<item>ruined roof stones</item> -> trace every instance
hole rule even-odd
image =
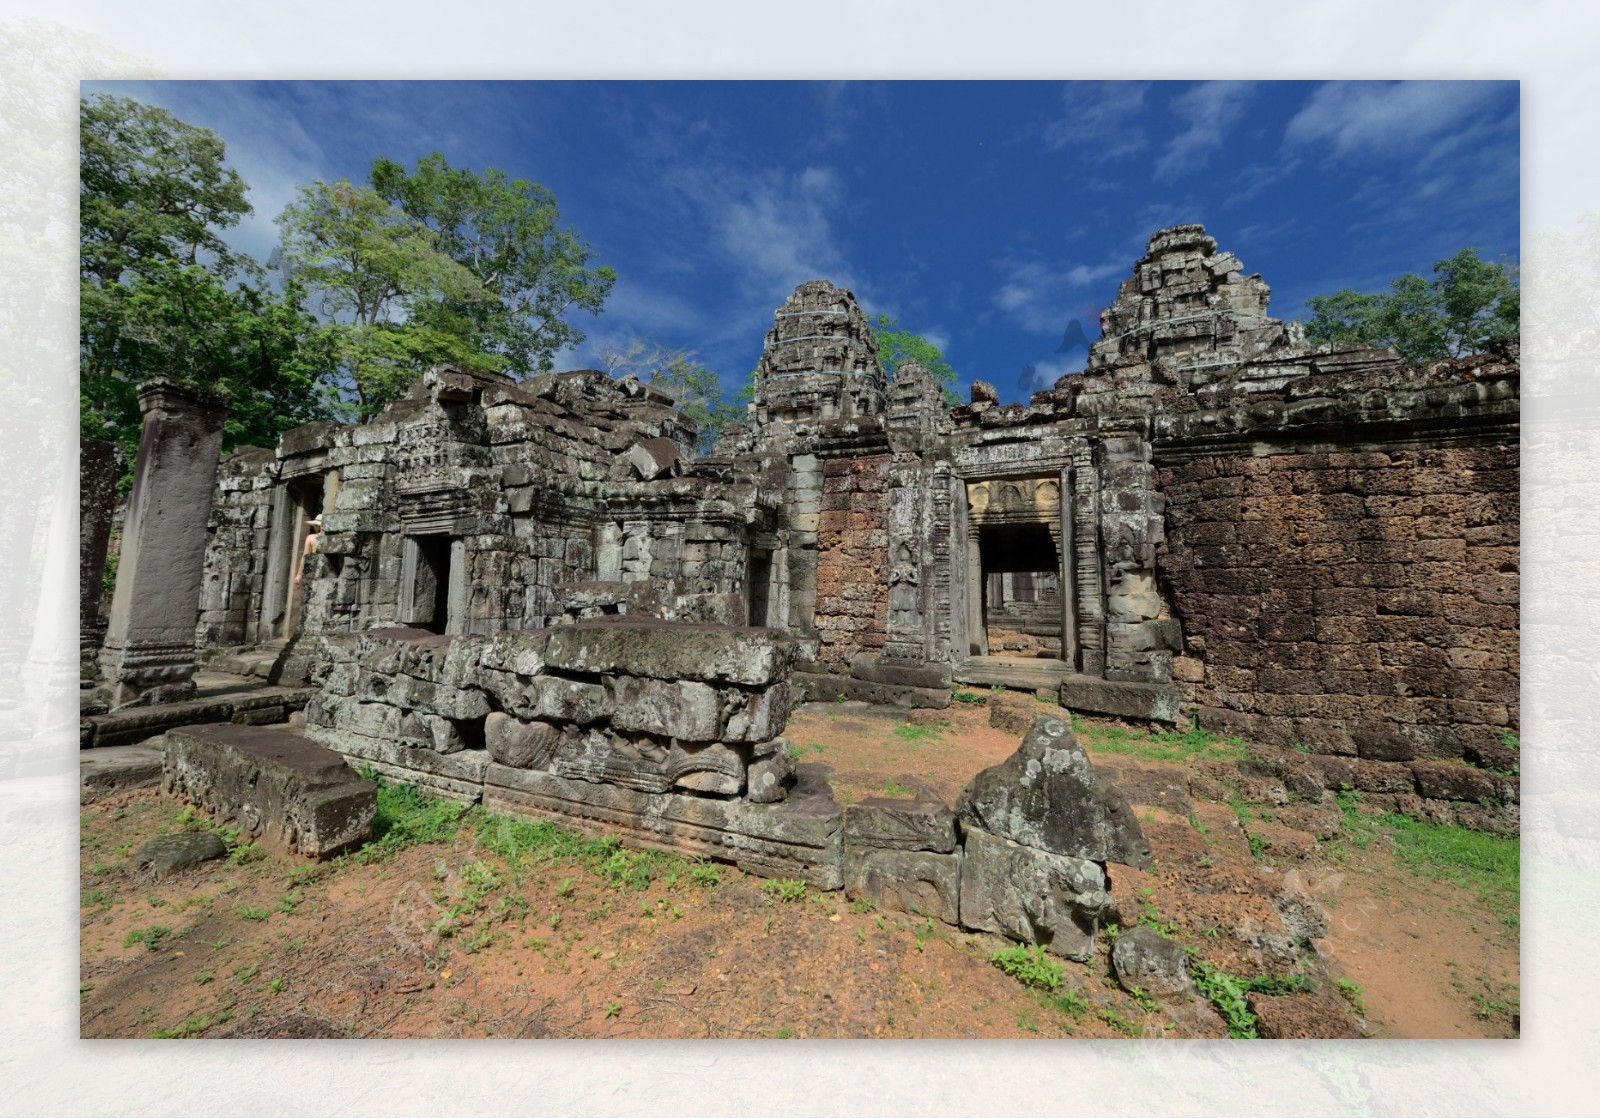
[[[774,316],[774,327],[767,333],[763,353],[756,370],[751,412],[756,424],[792,423],[798,420],[821,421],[881,415],[885,409],[886,381],[877,357],[877,340],[853,293],[820,279],[800,284]]]

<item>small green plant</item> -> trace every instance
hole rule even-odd
[[[1112,1008],[1104,1008],[1099,1011],[1099,1017],[1106,1022],[1126,1035],[1132,1037],[1138,1037],[1140,1032],[1137,1026],[1119,1012]]]
[[[171,935],[173,929],[165,925],[157,924],[147,927],[130,930],[126,935],[123,942],[123,947],[131,947],[137,944],[143,944],[147,950],[154,952],[161,950],[164,940]]]
[[[781,1027],[775,1032],[775,1037],[779,1039],[792,1039],[795,1035],[794,1029],[787,1027]]]
[[[864,897],[853,899],[849,904],[849,908],[852,913],[863,914],[873,911],[874,906],[871,900]]]
[[[901,784],[893,778],[885,782],[883,787],[885,795],[890,798],[904,798],[913,795],[913,790]]]
[[[199,971],[194,977],[194,982],[198,985],[205,985],[211,983],[214,977],[213,969],[207,968]]]
[[[721,870],[714,864],[706,862],[701,862],[692,867],[689,874],[690,880],[693,884],[713,889],[721,883]]]
[[[1245,1000],[1246,985],[1240,979],[1197,958],[1190,959],[1190,969],[1195,981],[1196,988],[1201,995],[1211,1001],[1223,1018],[1230,1038],[1257,1038],[1256,1017],[1249,1009]]]
[[[258,844],[244,844],[234,848],[230,853],[229,857],[233,864],[240,866],[248,865],[266,858],[266,853]]]
[[[1084,996],[1077,990],[1068,989],[1060,992],[1044,994],[1040,996],[1046,1004],[1062,1015],[1073,1017],[1079,1017],[1088,1011],[1089,1005]]]
[[[1338,977],[1335,981],[1335,986],[1339,994],[1359,1017],[1366,1018],[1368,1011],[1364,998],[1364,990],[1360,985],[1348,979]]]
[[[605,1018],[608,1019],[618,1016],[622,1008],[620,1003],[613,1002],[608,1004],[605,1010]]]
[[[987,698],[981,694],[966,690],[957,690],[952,693],[951,699],[955,702],[972,705],[982,705],[987,702]]]
[[[569,898],[573,896],[574,890],[572,879],[569,877],[564,879],[556,891],[556,896],[564,898]]]
[[[922,953],[927,940],[934,932],[933,920],[929,918],[924,920],[924,924],[913,931],[913,936],[918,951]]]
[[[286,989],[287,985],[286,981],[282,976],[272,979],[267,985],[267,990],[274,994],[280,994]]]
[[[151,1034],[154,1039],[183,1039],[197,1036],[232,1019],[231,1010],[225,1008],[192,1017],[180,1025],[171,1029],[157,1029]]]
[[[903,723],[895,727],[893,733],[896,737],[909,742],[916,742],[939,735],[939,729],[933,726]]]
[[[234,969],[232,973],[233,978],[241,982],[247,982],[255,976],[259,970],[257,965],[253,963],[242,965]]]
[[[241,920],[256,921],[266,921],[270,914],[270,910],[245,906],[241,906],[236,910],[236,914]]]
[[[780,879],[770,879],[763,883],[760,889],[782,902],[790,902],[804,900],[807,894],[807,885],[803,880]]]
[[[1019,945],[997,950],[990,957],[990,961],[1007,974],[1027,986],[1053,992],[1061,986],[1064,973],[1062,964],[1049,958],[1040,945]]]

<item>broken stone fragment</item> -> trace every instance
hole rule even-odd
[[[1139,925],[1118,936],[1112,951],[1112,962],[1119,984],[1127,991],[1139,990],[1151,995],[1167,997],[1183,993],[1189,986],[1188,957],[1182,945],[1166,938],[1148,925]]]
[[[1143,868],[1151,865],[1151,849],[1124,796],[1106,777],[1098,773],[1064,721],[1051,715],[1037,719],[1012,757],[977,774],[961,793],[955,810],[965,828],[975,828],[1045,852]]]
[[[965,833],[960,878],[960,924],[965,928],[994,932],[1025,943],[1038,943],[1054,954],[1081,961],[1092,957],[1099,919],[1109,902],[1102,866],[1086,859],[1050,853],[1018,844],[971,827]]]
[[[747,770],[746,781],[746,798],[754,803],[777,803],[785,799],[795,779],[795,763],[787,739],[779,738],[755,747],[754,757]]]
[[[179,833],[155,837],[145,842],[129,860],[134,867],[150,866],[158,875],[166,875],[180,869],[223,856],[227,853],[226,846],[218,836],[209,831],[187,831]]]
[[[971,387],[970,400],[972,404],[987,403],[995,405],[999,405],[999,397],[995,386],[985,381],[975,380]]]
[[[653,480],[663,475],[677,473],[681,458],[681,454],[676,444],[665,438],[648,438],[635,443],[627,451],[627,461],[634,472],[643,481]]]
[[[485,720],[485,746],[492,760],[513,768],[541,768],[547,765],[562,737],[560,729],[548,722],[520,720],[503,712],[491,712]]]

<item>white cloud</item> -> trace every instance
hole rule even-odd
[[[1105,160],[1128,154],[1144,147],[1147,142],[1144,130],[1132,122],[1142,108],[1149,83],[1125,81],[1069,82],[1062,92],[1063,115],[1044,127],[1044,141],[1051,150],[1073,147],[1074,153],[1095,161]]]
[[[1024,262],[1011,265],[1009,277],[994,294],[994,304],[1024,330],[1036,333],[1064,332],[1071,319],[1084,317],[1083,295],[1091,288],[1128,271],[1133,259],[1119,257],[1097,265],[1078,264],[1062,269],[1053,269],[1039,262]]]
[[[1406,150],[1465,120],[1505,94],[1509,83],[1489,81],[1404,81],[1396,82],[1332,82],[1321,85],[1286,127],[1285,139],[1296,146],[1322,142],[1330,144],[1338,156],[1374,151],[1385,152]]]
[[[1155,168],[1155,178],[1170,180],[1189,170],[1205,166],[1214,151],[1220,147],[1229,128],[1236,122],[1254,91],[1255,83],[1246,81],[1213,81],[1202,83],[1175,98],[1172,107],[1188,124],[1188,128],[1172,140]]]

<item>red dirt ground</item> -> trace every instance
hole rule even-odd
[[[180,828],[179,807],[151,789],[89,803],[82,808],[81,1030],[84,1037],[1023,1037],[1226,1036],[1222,1018],[1204,998],[1163,1006],[1123,993],[1109,973],[1107,936],[1091,964],[1064,963],[1063,1000],[1025,987],[988,962],[1002,939],[852,904],[840,894],[814,891],[790,901],[731,867],[718,867],[719,885],[702,885],[682,863],[640,890],[620,889],[577,862],[512,865],[476,845],[470,826],[448,844],[419,844],[373,864],[344,860],[319,866],[272,853],[246,864],[216,861],[159,881],[129,866],[128,853],[150,835]],[[1159,920],[1214,965],[1246,977],[1273,969],[1271,956],[1249,942],[1277,926],[1272,900],[1288,881],[1324,901],[1330,932],[1316,944],[1331,976],[1363,987],[1370,1033],[1392,1037],[1510,1037],[1519,963],[1517,937],[1469,892],[1413,875],[1378,842],[1361,851],[1332,841],[1264,873],[1229,805],[1191,797],[1192,814],[1173,800],[1172,767],[1120,755],[1095,758],[1118,768],[1157,856],[1154,871],[1112,867],[1115,918]],[[970,776],[1014,752],[1018,738],[987,726],[988,708],[956,704],[946,726],[910,726],[894,714],[852,705],[813,705],[795,714],[786,733],[805,761],[829,765],[840,802],[928,789],[952,803]],[[436,929],[453,905],[463,910],[443,935]],[[155,926],[167,933],[130,943],[129,935]],[[475,880],[480,862],[494,877]]]

